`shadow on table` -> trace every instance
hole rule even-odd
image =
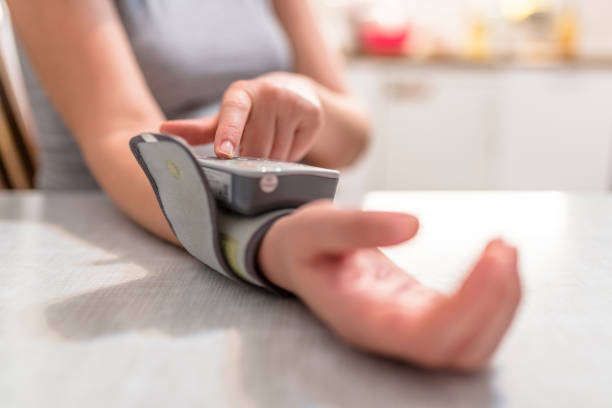
[[[356,351],[344,345],[316,320],[302,304],[293,299],[279,298],[228,280],[210,271],[182,251],[151,236],[128,220],[98,195],[77,197],[71,208],[80,208],[78,216],[61,205],[61,198],[47,197],[41,222],[56,226],[80,242],[112,254],[113,258],[93,261],[92,266],[113,263],[138,266],[146,271],[145,277],[80,294],[44,306],[43,314],[49,328],[67,341],[86,341],[123,332],[156,331],[172,337],[186,336],[216,329],[230,329],[240,336],[240,349],[236,351],[240,386],[246,398],[262,406],[290,406],[303,405],[344,406],[415,405],[466,407],[482,407],[492,405],[494,397],[488,373],[470,377],[427,373],[406,365],[385,360]],[[89,219],[102,219],[93,230]],[[17,210],[13,217],[20,218]]]

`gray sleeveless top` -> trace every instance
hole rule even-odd
[[[215,113],[220,98],[227,87],[236,80],[250,78],[269,72],[290,69],[291,55],[287,40],[276,18],[269,0],[115,0],[116,5],[135,54],[149,87],[168,119],[205,116]],[[40,152],[40,162],[37,180],[38,187],[48,189],[80,189],[99,188],[89,172],[73,138],[48,100],[25,56],[22,52],[21,57],[25,81],[37,127]]]

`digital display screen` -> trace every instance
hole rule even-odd
[[[207,157],[205,158],[199,158],[200,163],[206,165],[211,165],[218,168],[228,168],[229,170],[237,168],[245,170],[251,170],[259,172],[272,172],[295,171],[312,171],[313,167],[298,163],[290,163],[264,159],[240,157],[232,159],[225,159],[214,157]]]

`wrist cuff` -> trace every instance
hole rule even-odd
[[[206,178],[197,162],[191,149],[182,139],[159,134],[142,134],[131,139],[130,147],[152,186],[160,206],[166,218],[177,238],[189,253],[214,270],[231,279],[240,280],[275,291],[280,291],[257,270],[257,254],[260,242],[271,225],[279,218],[292,212],[292,209],[279,210],[253,217],[241,216],[218,207]]]

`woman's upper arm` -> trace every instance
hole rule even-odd
[[[312,78],[322,85],[335,92],[346,93],[346,88],[343,75],[343,62],[339,53],[332,49],[324,37],[317,20],[316,8],[311,0],[274,0],[274,7],[280,21],[289,37],[294,53],[296,72]]]
[[[86,144],[93,138],[97,139],[122,127],[163,120],[163,116],[149,90],[138,66],[112,1],[108,0],[7,0],[16,30],[42,85],[64,121],[81,144]]]

